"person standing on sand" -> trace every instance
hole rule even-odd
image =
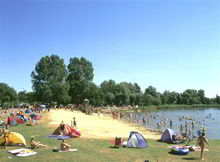
[[[129,116],[129,124],[131,122],[132,118],[132,113],[130,111]]]
[[[201,157],[202,161],[204,158],[203,157],[203,153],[205,145],[205,143],[209,146],[208,142],[207,141],[204,136],[206,135],[204,134],[206,133],[202,132],[197,141],[197,146],[198,144],[201,148]]]
[[[74,128],[77,128],[77,125],[75,117],[73,117],[73,124]]]
[[[63,121],[60,123],[60,134],[63,135],[64,133],[65,125]]]
[[[3,131],[4,139],[4,148],[7,149],[7,147],[9,139],[7,138],[9,138],[9,134],[10,132],[6,129],[4,127]]]

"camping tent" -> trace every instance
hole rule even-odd
[[[10,132],[8,136],[8,143],[11,144],[24,144],[22,145],[26,146],[26,141],[24,137],[20,134],[15,132]],[[4,136],[3,134],[0,138],[0,144],[3,144],[5,142],[4,137]]]
[[[146,139],[139,133],[134,131],[133,131],[129,133],[131,134],[130,135],[128,139],[127,146],[127,147],[138,148],[143,148],[148,147],[148,143]]]
[[[74,137],[79,137],[81,135],[80,132],[76,131],[75,129],[71,127],[67,124],[64,124],[64,134],[62,135]],[[60,132],[60,126],[51,134],[54,135],[61,135]]]
[[[32,111],[31,109],[27,109],[26,111],[25,109],[25,113],[29,114],[33,112]]]
[[[176,136],[176,132],[175,134],[174,130],[167,128],[162,135],[160,141],[162,142],[173,143],[174,142],[172,137],[173,135]]]

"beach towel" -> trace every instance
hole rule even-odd
[[[71,149],[64,151],[59,150],[58,152],[75,152],[79,150],[72,148],[74,149]]]
[[[197,151],[201,151],[201,148],[198,146],[193,145],[191,146],[177,145],[170,145],[172,146],[168,146],[168,148],[177,147],[184,147],[188,148],[192,147],[193,149],[193,150]],[[205,148],[204,147],[204,151],[209,151],[209,149]]]
[[[35,152],[30,149],[27,149],[23,148],[21,149],[9,150],[8,152],[16,156],[20,157],[24,157],[34,155],[38,153],[36,152]]]
[[[60,135],[49,135],[48,138],[53,138],[59,140],[71,138],[70,136]]]

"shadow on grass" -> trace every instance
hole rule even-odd
[[[171,155],[180,156],[186,156],[187,154],[186,155],[176,154],[175,154],[170,151],[171,152],[167,152]]]
[[[200,160],[200,158],[198,157],[185,157],[181,159],[185,160]]]

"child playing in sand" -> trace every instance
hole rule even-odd
[[[198,139],[197,144],[198,145],[201,147],[201,157],[202,161],[204,158],[203,157],[203,153],[205,145],[205,143],[209,146],[208,142],[207,141],[204,136],[206,135],[204,134],[206,133],[202,132]]]

